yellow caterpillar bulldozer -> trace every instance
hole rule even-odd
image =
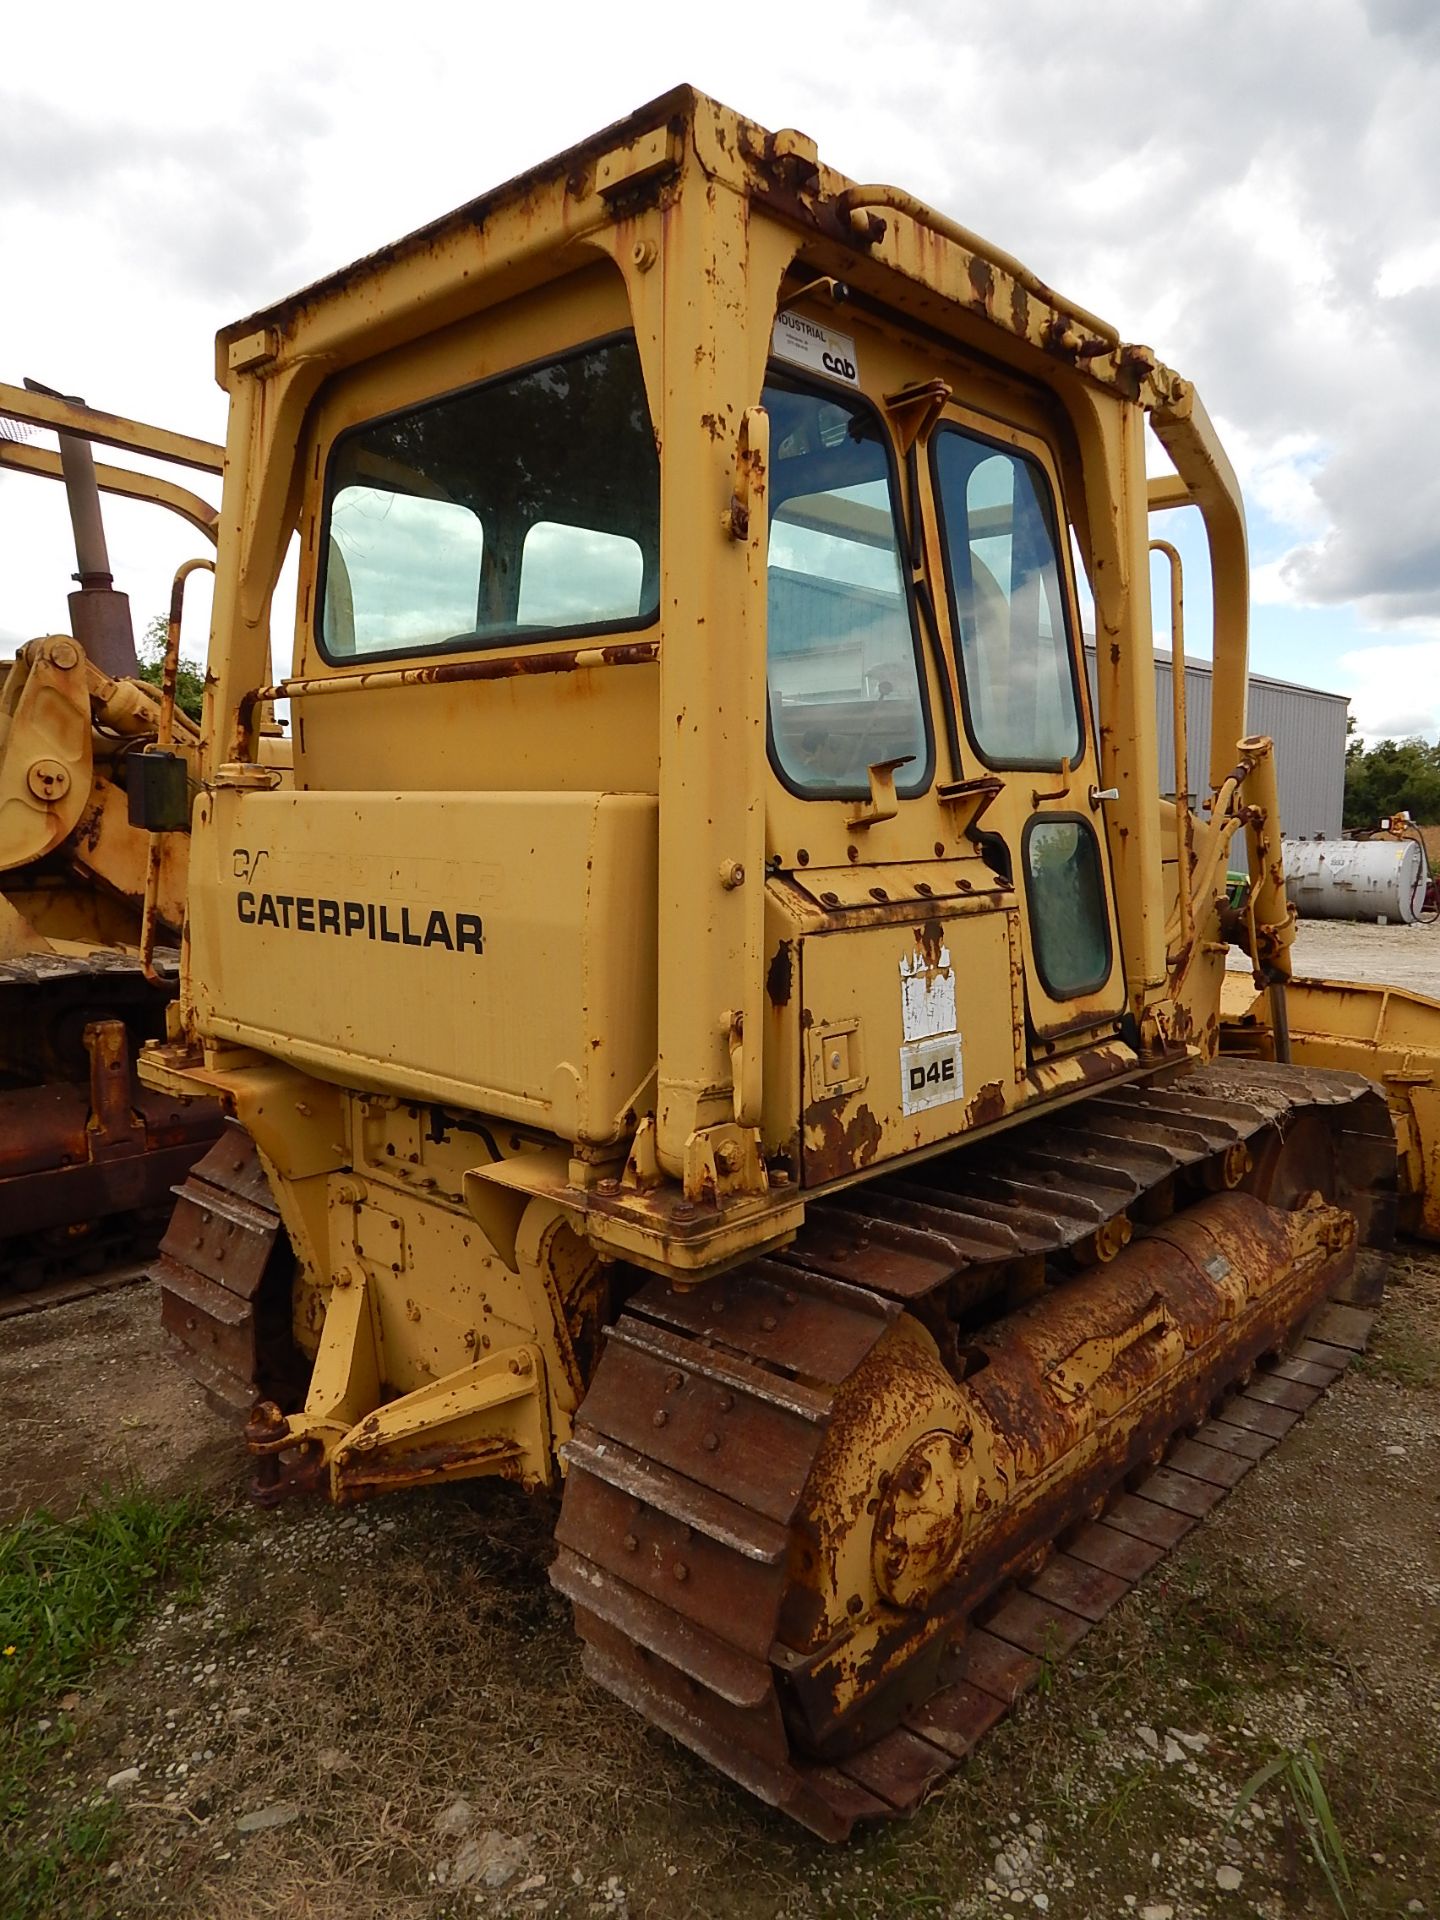
[[[826,1838],[913,1808],[1029,1684],[1249,1470],[1361,1347],[1397,1221],[1424,1225],[1439,1007],[1408,1001],[1409,1033],[1372,1031],[1325,1065],[1286,1013],[1290,943],[1272,743],[1247,735],[1247,545],[1237,481],[1193,387],[1000,251],[904,192],[839,176],[798,131],[770,132],[683,88],[531,172],[218,337],[231,418],[180,1000],[140,1071],[157,1092],[219,1098],[234,1124],[186,1186],[160,1262],[166,1318],[202,1379],[254,1405],[247,1429],[262,1501],[315,1490],[335,1501],[487,1474],[560,1494],[554,1581],[572,1599],[589,1671],[656,1724]],[[1150,586],[1151,517],[1186,504],[1204,515],[1215,587],[1213,758],[1207,795],[1160,798]],[[281,558],[296,535],[301,557],[293,672],[272,682],[265,636]],[[258,715],[281,699],[293,712],[294,786],[281,790],[259,751]],[[1081,581],[1094,599],[1099,703],[1082,673]],[[1248,955],[1244,1001],[1221,1019],[1227,953]],[[1252,885],[1232,908],[1225,873],[1243,841]],[[1174,472],[1146,480],[1147,429]]]
[[[218,1106],[143,1090],[135,1080],[134,1055],[143,1041],[165,1034],[165,1007],[176,991],[188,838],[183,831],[149,834],[146,819],[185,828],[198,748],[198,727],[175,707],[174,678],[184,580],[200,561],[181,568],[172,605],[168,684],[162,689],[140,679],[128,598],[114,589],[101,510],[101,491],[155,504],[178,514],[214,543],[217,517],[214,507],[171,479],[94,461],[93,442],[219,475],[222,448],[91,409],[31,381],[19,388],[0,384],[0,469],[64,482],[75,539],[78,587],[69,597],[72,633],[43,635],[21,646],[0,677],[0,1312],[44,1301],[123,1253],[150,1254],[170,1211],[171,1189],[221,1130]],[[30,442],[37,428],[56,432],[59,452]]]

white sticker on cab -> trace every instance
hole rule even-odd
[[[899,962],[902,991],[902,1038],[907,1042],[957,1030],[958,1026],[956,984],[948,947],[942,946],[933,965],[917,950]]]
[[[962,1040],[958,1034],[949,1034],[906,1044],[899,1049],[902,1087],[902,1110],[907,1115],[964,1098]]]
[[[772,339],[772,350],[776,358],[858,387],[858,358],[854,338],[788,312],[783,312],[776,317]]]

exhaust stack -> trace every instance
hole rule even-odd
[[[113,586],[94,462],[89,441],[79,436],[58,430],[59,451],[76,548],[78,590],[67,596],[73,634],[97,668],[113,678],[136,677],[139,665],[128,596]],[[81,407],[85,403],[26,378],[25,389]]]

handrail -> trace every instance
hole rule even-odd
[[[1014,256],[905,191],[884,184],[855,185],[841,192],[834,205],[861,238],[866,224],[854,217],[869,208],[883,207],[907,217],[938,236],[950,240],[1010,276],[1035,297],[1089,329],[1110,347],[1119,347],[1122,339],[1117,329],[1084,308],[1058,294]]]
[[[215,563],[207,558],[194,558],[180,564],[172,584],[162,676],[161,705],[154,748],[167,753],[173,744],[181,624],[185,583],[196,570],[215,572]],[[162,833],[152,829],[149,835],[146,879],[142,911],[140,962],[146,978],[156,985],[165,985],[153,966],[153,956],[158,918],[159,885],[163,854]]]
[[[1178,876],[1178,894],[1181,910],[1181,936],[1184,949],[1188,950],[1194,935],[1194,917],[1190,890],[1194,864],[1193,821],[1190,808],[1183,598],[1183,571],[1180,553],[1170,542],[1155,538],[1149,542],[1150,551],[1163,554],[1169,562],[1171,594],[1172,705]]]
[[[600,647],[574,648],[538,654],[506,654],[479,660],[439,661],[416,667],[377,669],[328,676],[290,679],[255,689],[244,696],[239,706],[237,739],[243,739],[257,705],[267,702],[397,687],[506,679],[569,672],[589,668],[651,664],[660,658],[658,640]]]

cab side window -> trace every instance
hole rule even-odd
[[[1034,460],[948,425],[932,441],[933,477],[943,525],[948,590],[969,731],[980,758],[998,768],[1056,768],[1062,759],[1077,760],[1082,747],[1082,724],[1072,638],[1059,563],[1053,502],[1047,478]]]
[[[771,420],[767,659],[771,753],[778,772],[792,790],[811,797],[864,797],[870,765],[903,760],[895,779],[898,794],[920,793],[930,782],[931,750],[908,583],[902,563],[890,447],[883,425],[864,402],[833,395],[773,371],[762,395]]]

